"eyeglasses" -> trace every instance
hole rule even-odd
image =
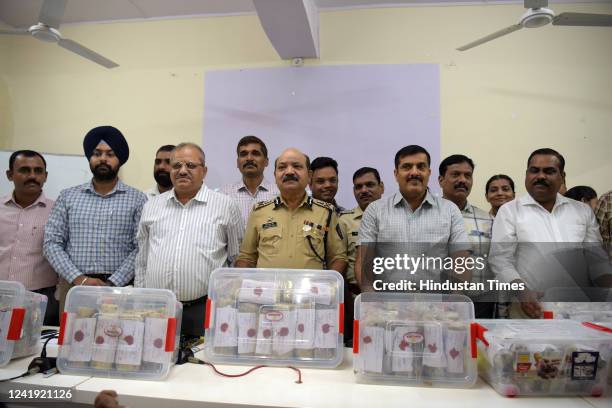
[[[171,164],[172,169],[177,171],[181,169],[184,166],[186,166],[188,170],[194,170],[198,167],[200,166],[204,167],[204,163],[182,162],[176,162]]]

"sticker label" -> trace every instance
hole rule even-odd
[[[599,356],[599,352],[589,351],[579,351],[575,352],[572,352],[571,360],[572,364],[571,371],[571,380],[595,380],[596,376]]]

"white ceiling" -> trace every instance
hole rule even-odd
[[[75,23],[124,20],[155,19],[178,17],[256,13],[251,0],[68,0],[63,23]],[[370,8],[379,7],[460,4],[470,5],[479,4],[523,3],[521,0],[372,0],[314,0],[319,9]],[[0,21],[14,27],[28,27],[37,22],[43,0],[0,0]],[[551,0],[551,3],[612,3],[612,0]]]

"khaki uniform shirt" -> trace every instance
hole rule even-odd
[[[358,234],[363,212],[359,206],[355,208],[341,213],[338,221],[344,236],[344,241],[347,251],[347,262],[348,264],[346,276],[349,283],[357,284],[356,278],[354,272],[354,268],[356,256],[356,251],[358,243]]]
[[[343,235],[338,225],[337,216],[332,205],[305,195],[304,201],[294,210],[290,210],[279,195],[275,199],[258,203],[254,208],[249,218],[245,234],[237,260],[244,260],[254,262],[258,268],[319,269],[323,269],[323,262],[319,257],[326,258],[328,268],[334,262],[338,260],[346,261],[346,250],[343,240]],[[324,235],[327,228],[327,252],[324,247]],[[309,243],[310,239],[313,249]]]

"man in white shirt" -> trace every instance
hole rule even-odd
[[[513,305],[510,317],[541,317],[541,308],[538,301],[539,292],[554,287],[610,286],[612,279],[608,266],[604,264],[589,264],[588,269],[564,268],[569,254],[582,256],[587,243],[591,243],[587,252],[598,247],[601,242],[601,238],[593,211],[585,204],[562,196],[558,192],[564,178],[565,159],[559,153],[552,149],[545,148],[536,150],[529,156],[525,180],[525,184],[528,194],[505,204],[499,209],[493,225],[492,244],[489,262],[498,279],[502,282],[511,282],[525,286],[525,290],[519,290],[520,307]]]
[[[204,153],[198,145],[191,143],[182,143],[177,146],[171,156],[171,177],[174,188],[148,201],[144,207],[137,234],[139,250],[136,260],[135,287],[171,289],[183,304],[182,334],[203,336],[203,323],[209,275],[215,269],[232,263],[238,253],[244,230],[238,206],[231,198],[211,190],[203,183],[207,171]]]
[[[275,183],[268,182],[264,177],[264,170],[269,165],[267,147],[263,141],[255,136],[250,135],[244,137],[239,141],[236,149],[237,153],[237,167],[242,175],[241,181],[224,186],[218,191],[235,199],[239,206],[245,228],[250,214],[255,204],[275,198],[280,193]]]
[[[156,182],[155,186],[144,192],[148,199],[150,199],[171,189],[172,187],[172,182],[170,176],[170,156],[175,147],[174,145],[163,145],[157,150],[154,165],[154,178]]]

